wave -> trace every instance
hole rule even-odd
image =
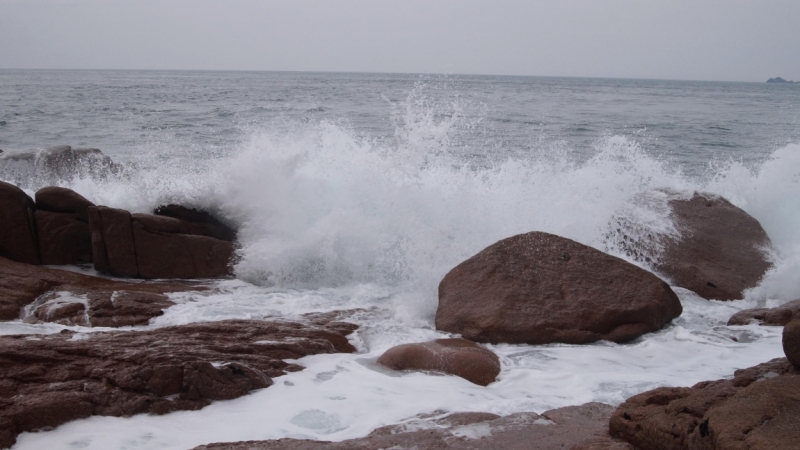
[[[776,266],[748,296],[759,299],[800,297],[800,286],[794,280],[800,264],[800,146],[791,144],[777,150],[761,166],[751,170],[736,162],[708,165],[704,179],[686,177],[679,168],[645,152],[635,139],[618,135],[607,136],[595,143],[592,157],[576,159],[560,145],[538,147],[525,153],[488,147],[480,152],[451,144],[451,137],[472,127],[460,112],[460,104],[450,104],[447,111],[426,101],[416,91],[394,109],[395,133],[393,139],[379,140],[360,136],[343,121],[274,121],[254,131],[230,157],[173,161],[156,153],[122,170],[102,176],[79,170],[58,179],[30,177],[29,192],[42,180],[74,189],[96,203],[144,212],[168,201],[208,209],[240,229],[240,246],[236,273],[240,278],[258,285],[291,288],[318,288],[363,283],[396,285],[435,296],[436,283],[455,265],[498,239],[533,230],[554,233],[609,252],[640,265],[614,238],[614,226],[621,218],[633,229],[673,232],[665,197],[642,195],[660,188],[689,195],[694,191],[708,191],[724,196],[759,220],[774,242]]]

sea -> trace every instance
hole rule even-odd
[[[177,304],[142,329],[226,319],[299,319],[304,313],[360,309],[350,320],[361,326],[350,338],[359,353],[309,356],[296,361],[307,369],[276,378],[273,386],[235,400],[215,402],[204,409],[161,416],[92,417],[20,436],[13,449],[187,449],[206,443],[291,437],[335,441],[364,436],[377,427],[464,410],[501,414],[544,410],[595,401],[616,405],[635,394],[660,386],[690,386],[700,381],[731,377],[733,371],[783,356],[780,327],[726,326],[727,319],[740,309],[779,305],[800,295],[800,85],[728,82],[463,75],[249,72],[0,70],[0,179],[18,184],[30,194],[51,183],[70,188],[97,204],[147,213],[165,202],[206,209],[240,231],[234,279],[210,281],[210,292],[171,294]],[[434,329],[438,282],[457,264],[500,239],[531,231],[545,231],[572,239],[651,269],[626,255],[613,229],[622,222],[645,232],[675,232],[664,198],[646,193],[667,191],[687,197],[698,191],[723,196],[759,220],[773,242],[771,271],[739,301],[710,301],[675,286],[685,312],[665,328],[625,344],[599,342],[588,345],[488,345],[501,359],[500,379],[484,388],[454,376],[386,371],[374,361],[391,346],[451,336]],[[55,175],[42,166],[21,174],[2,169],[3,154],[58,145],[97,148],[119,165],[114,172],[80,171]],[[0,323],[0,334],[55,333],[66,327],[85,334],[107,330],[13,321]]]

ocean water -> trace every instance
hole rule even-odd
[[[364,436],[374,428],[436,411],[534,412],[593,401],[617,404],[632,395],[662,385],[686,386],[781,356],[780,328],[724,325],[733,312],[758,305],[773,306],[800,296],[800,100],[800,86],[748,83],[435,75],[210,72],[4,71],[0,71],[0,147],[5,153],[62,144],[99,148],[122,166],[107,175],[81,171],[54,179],[40,167],[23,174],[0,170],[0,179],[17,183],[30,193],[51,182],[72,188],[96,203],[146,213],[165,201],[206,208],[241,230],[235,280],[217,281],[213,292],[172,295],[177,304],[147,327],[232,318],[293,318],[307,312],[359,308],[367,310],[350,319],[362,327],[350,338],[360,353],[352,355],[315,355],[297,361],[307,369],[275,379],[276,385],[235,400],[215,403],[200,411],[126,418],[95,417],[20,436],[15,449],[184,449],[210,442],[293,437],[334,440]],[[696,190],[722,195],[758,219],[772,239],[774,268],[739,302],[708,301],[677,287],[685,312],[668,327],[624,345],[602,342],[590,345],[490,345],[502,360],[500,380],[483,388],[456,377],[384,371],[374,362],[390,346],[448,336],[433,327],[438,282],[453,266],[501,238],[533,230],[552,232],[626,258],[613,239],[613,223],[621,217],[643,230],[673,232],[663,197],[652,192],[666,188],[686,197]],[[0,334],[58,332],[63,326],[0,323]]]

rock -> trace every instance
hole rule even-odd
[[[800,367],[800,314],[795,314],[792,320],[784,327],[782,339],[783,348],[788,360],[796,367]]]
[[[611,436],[625,440],[637,448],[652,450],[713,449],[795,449],[800,441],[800,371],[782,357],[751,368],[736,371],[733,379],[701,382],[690,388],[658,388],[632,397],[617,408],[609,422]]]
[[[208,213],[207,212],[174,204],[170,204],[160,206],[154,211],[154,215],[170,217],[181,220],[185,223],[189,223],[196,226],[190,234],[198,234],[215,238],[217,239],[231,242],[236,240],[236,231],[225,225]]]
[[[663,274],[675,285],[691,290],[706,299],[727,300],[742,299],[744,290],[756,286],[771,265],[764,251],[771,246],[770,240],[758,221],[723,198],[707,194],[695,193],[690,200],[677,199],[669,201],[675,226],[680,233],[680,239],[666,239],[662,255],[655,266],[658,272]]]
[[[545,412],[541,415],[531,412],[514,414],[503,417],[487,413],[454,413],[442,418],[423,418],[377,429],[365,437],[338,442],[286,439],[232,443],[220,443],[198,446],[195,450],[331,450],[420,449],[482,450],[487,449],[521,450],[580,449],[635,450],[626,443],[614,440],[607,435],[608,418],[613,411],[613,406],[597,403],[589,403],[584,405],[561,408]]]
[[[0,181],[0,257],[4,257],[30,264],[39,264],[40,260],[38,253],[33,214],[35,210],[35,204],[32,199],[19,188],[11,184]]]
[[[645,333],[658,330],[682,313],[680,301],[667,284],[652,274],[620,259],[568,239],[541,232],[533,232],[515,236],[495,243],[451,270],[439,284],[439,302],[436,318],[436,329],[461,334],[464,338],[478,342],[543,344],[556,342],[583,344],[605,339],[616,342],[629,341]]]
[[[75,148],[65,145],[43,149],[35,149],[18,152],[6,152],[0,155],[0,178],[10,181],[18,185],[28,188],[45,185],[55,185],[66,180],[71,180],[75,178],[86,178],[103,179],[110,175],[121,173],[122,167],[116,164],[99,150],[91,148]]]
[[[38,210],[34,214],[38,239],[39,252],[42,264],[51,265],[84,264],[93,262],[93,254],[90,228],[87,223],[77,219],[75,213],[63,213]]]
[[[70,325],[115,327],[120,326],[144,325],[152,318],[163,314],[163,310],[173,304],[165,293],[195,291],[207,289],[201,286],[182,283],[147,282],[128,282],[101,278],[50,268],[19,263],[0,257],[0,320],[11,320],[23,318],[28,322],[53,322]]]
[[[138,270],[130,212],[123,210],[99,206],[87,208],[92,243],[94,264],[97,271],[119,276],[128,277],[134,277],[138,276]]]
[[[759,308],[743,310],[736,313],[728,320],[727,325],[746,325],[755,322],[765,326],[784,326],[789,322],[795,312],[800,311],[800,298],[773,308]]]
[[[184,234],[193,231],[190,223],[174,218],[137,214],[132,215],[133,233],[136,249],[136,256],[139,277],[148,278],[212,278],[230,275],[230,265],[233,255],[233,246],[231,242],[202,235],[198,233]]]
[[[424,343],[404,344],[389,349],[378,359],[378,363],[395,370],[432,371],[459,376],[473,383],[484,386],[494,382],[501,369],[499,358],[492,352],[470,341],[463,339],[439,339],[434,341]]]
[[[71,213],[76,215],[78,219],[84,222],[88,222],[88,208],[95,205],[91,202],[79,194],[69,189],[55,186],[52,186],[43,188],[36,192],[35,197],[36,205],[38,209],[47,211],[63,213]]]
[[[138,332],[119,332],[76,334],[67,331],[54,335],[32,336],[0,336],[0,425],[0,447],[12,446],[18,433],[57,425],[90,415],[127,416],[140,413],[163,414],[179,410],[196,410],[208,405],[211,401],[237,398],[254,389],[266,388],[272,384],[272,378],[303,368],[283,361],[313,354],[356,351],[343,334],[323,328],[288,322],[271,322],[251,320],[230,320],[218,322],[200,323]]]
[[[101,206],[88,208],[95,267],[98,271],[120,276],[148,278],[215,278],[229,275],[234,248],[233,243],[204,235],[207,230],[204,226],[171,217],[140,214],[131,214],[126,211]]]

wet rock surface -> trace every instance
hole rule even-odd
[[[604,339],[616,342],[629,341],[645,333],[659,330],[682,312],[680,301],[667,284],[651,273],[615,257],[568,239],[542,232],[532,232],[501,240],[460,264],[448,273],[439,285],[439,304],[436,316],[436,329],[461,334],[464,338],[478,342],[543,344],[556,342],[582,344]]]
[[[169,217],[179,219],[185,223],[193,224],[193,232],[189,233],[207,236],[226,241],[235,241],[237,236],[236,231],[225,225],[207,212],[192,208],[188,208],[181,205],[171,204],[159,206],[154,212],[155,215]]]
[[[400,449],[474,449],[577,450],[581,449],[634,450],[629,444],[612,439],[607,434],[607,424],[614,407],[599,403],[589,403],[584,405],[561,408],[545,412],[541,415],[533,413],[520,413],[502,417],[486,413],[457,413],[441,419],[425,421],[410,421],[401,425],[394,425],[377,429],[364,438],[334,442],[288,439],[231,443],[219,443],[200,446],[194,450],[277,450],[358,449],[371,450],[395,448]]]
[[[794,314],[800,311],[800,298],[773,308],[758,308],[743,310],[736,313],[728,320],[727,325],[747,325],[753,323],[758,323],[765,326],[784,326],[789,322]]]
[[[131,214],[127,211],[99,206],[88,208],[89,222],[95,266],[99,271],[119,276],[149,278],[214,278],[230,275],[234,248],[232,242],[209,236],[203,233],[215,234],[215,228],[166,216],[139,214]]]
[[[40,263],[35,232],[34,214],[36,207],[34,201],[21,189],[14,185],[0,181],[0,256],[29,264],[36,264]]]
[[[0,447],[11,447],[19,433],[58,425],[69,421],[94,415],[125,416],[142,413],[163,414],[174,411],[200,409],[214,400],[232,399],[272,384],[271,378],[303,368],[283,361],[313,354],[355,351],[341,330],[290,322],[243,320],[216,321],[135,332],[75,333],[66,331],[55,335],[0,336]]]
[[[777,359],[746,369],[736,371],[733,379],[701,382],[690,388],[661,387],[632,397],[617,408],[610,420],[610,436],[625,440],[637,448],[652,450],[681,450],[685,449],[722,450],[768,449],[781,450],[796,449],[800,438],[800,371],[783,358]]]
[[[88,222],[88,208],[95,205],[75,192],[66,188],[52,186],[43,188],[36,192],[35,197],[37,210],[34,214],[37,232],[39,252],[42,264],[51,265],[84,264],[93,262],[91,234]]]
[[[153,317],[163,314],[162,310],[173,304],[165,294],[169,293],[206,289],[201,285],[179,282],[130,282],[100,278],[62,270],[20,263],[0,257],[0,320],[12,320],[25,317],[25,306],[29,315],[24,319],[29,322],[54,322],[69,325],[98,326],[124,326],[145,324]]]
[[[118,174],[122,172],[122,166],[115,163],[98,149],[90,148],[76,148],[66,145],[62,145],[41,149],[34,149],[22,151],[6,152],[0,155],[0,177],[19,185],[41,184],[56,184],[76,177],[101,179],[113,174]]]
[[[501,369],[499,358],[491,351],[465,339],[441,339],[430,342],[407,344],[397,346],[389,349],[377,360],[378,363],[395,370],[430,371],[459,376],[473,383],[484,386],[494,382]]]
[[[743,298],[743,290],[756,286],[771,265],[764,250],[771,246],[770,239],[757,220],[722,197],[707,194],[695,193],[690,200],[669,200],[674,223],[681,236],[679,239],[665,239],[663,253],[655,266],[656,270],[669,278],[673,285],[689,289],[706,299],[731,300]]]

